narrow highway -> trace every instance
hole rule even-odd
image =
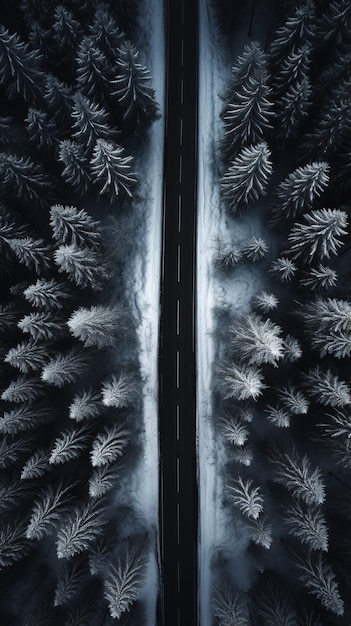
[[[160,523],[161,535],[162,587],[158,610],[158,626],[198,626],[197,609],[197,522],[198,512],[197,489],[195,385],[195,329],[194,325],[196,193],[197,166],[196,161],[197,129],[197,0],[167,0],[166,5],[167,70],[166,96],[163,239],[160,345],[159,361],[160,397],[159,416],[160,444]]]

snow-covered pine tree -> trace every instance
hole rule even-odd
[[[77,505],[69,514],[60,526],[58,532],[56,544],[57,548],[57,555],[59,559],[66,558],[70,558],[88,549],[95,540],[103,532],[105,523],[103,514],[104,510],[99,501],[94,500],[90,500],[82,505]]]
[[[230,346],[237,358],[249,365],[261,365],[266,363],[276,366],[278,361],[283,357],[283,340],[281,336],[281,329],[278,325],[273,323],[269,318],[265,319],[254,313],[251,313],[235,321],[233,325],[229,327],[229,338]]]
[[[13,509],[19,505],[29,497],[27,496],[31,496],[31,491],[26,484],[16,478],[10,479],[2,478],[0,485],[0,510],[2,515],[7,512],[13,513]]]
[[[272,292],[261,291],[255,295],[253,301],[254,307],[264,314],[270,313],[269,312],[276,309],[279,303],[278,299]]]
[[[310,550],[317,550],[328,551],[328,528],[323,514],[319,506],[306,506],[297,500],[293,500],[288,505],[284,507],[284,520],[289,529],[289,533],[295,537]]]
[[[123,114],[123,122],[129,121],[133,124],[132,128],[138,127],[142,128],[151,124],[159,115],[158,106],[155,99],[155,92],[150,86],[150,77],[148,69],[138,62],[139,53],[133,44],[129,40],[122,41],[118,49],[117,64],[117,76],[112,85],[112,97],[116,98]]]
[[[64,272],[68,275],[68,279],[79,287],[92,289],[94,291],[101,291],[108,279],[111,275],[111,271],[107,264],[106,260],[99,254],[90,248],[84,247],[78,247],[73,244],[58,246],[54,254],[54,259],[59,268],[59,272]]]
[[[226,102],[226,106],[223,111],[222,115],[226,113],[226,108],[231,101],[235,100],[237,89],[241,87],[243,83],[247,81],[250,77],[259,80],[267,81],[267,58],[259,42],[257,41],[252,41],[244,46],[242,54],[237,57],[231,69],[231,75],[228,87],[222,99]]]
[[[41,375],[41,379],[46,383],[60,388],[67,384],[73,383],[80,379],[86,372],[89,366],[90,359],[88,353],[76,347],[74,347],[64,354],[59,354],[50,359],[43,367]]]
[[[118,57],[118,50],[120,46],[125,39],[125,35],[119,28],[115,20],[109,11],[107,5],[100,3],[95,8],[93,20],[89,26],[89,35],[94,43],[106,56],[112,66],[116,65]]]
[[[268,57],[269,63],[274,70],[280,68],[282,64],[289,54],[303,44],[307,43],[311,44],[314,36],[314,4],[313,0],[305,0],[297,6],[294,2],[293,10],[286,18],[283,24],[277,28],[274,34],[268,50]]]
[[[303,272],[299,282],[303,286],[310,290],[317,291],[325,290],[335,286],[337,283],[338,276],[336,271],[330,267],[320,264],[316,267],[310,267],[308,272]]]
[[[340,616],[344,615],[344,602],[340,595],[338,584],[335,578],[334,572],[331,566],[323,552],[308,552],[304,551],[303,553],[297,553],[295,552],[292,559],[298,570],[299,574],[299,579],[304,585],[310,593],[319,599],[324,607],[336,616]]]
[[[300,359],[303,353],[299,342],[296,338],[289,334],[284,338],[284,353],[283,358],[285,362],[292,363]]]
[[[243,446],[249,438],[249,431],[247,422],[240,418],[240,416],[227,415],[221,419],[221,429],[224,437],[227,442],[233,446]]]
[[[39,279],[34,283],[29,285],[24,289],[23,294],[25,298],[33,307],[50,311],[56,311],[62,309],[64,309],[73,297],[72,290],[69,284],[55,279]]]
[[[351,334],[351,303],[347,300],[335,298],[327,298],[317,297],[312,300],[302,305],[297,313],[303,318],[306,330],[314,336],[319,332],[324,334],[327,340],[327,335],[332,334],[335,338],[343,332]]]
[[[288,591],[283,586],[280,580],[269,574],[264,573],[258,583],[258,587],[254,593],[254,605],[255,613],[259,618],[259,624],[263,626],[296,626],[297,622],[297,615]]]
[[[253,449],[247,445],[237,447],[231,450],[231,457],[234,462],[238,463],[247,467],[250,466],[254,458]]]
[[[146,573],[147,558],[143,551],[134,549],[130,542],[126,544],[124,552],[117,556],[115,562],[111,567],[105,580],[104,589],[104,594],[108,604],[111,617],[119,619],[131,606],[138,598],[140,590],[144,582]]]
[[[296,169],[288,175],[286,179],[279,184],[272,196],[271,209],[271,218],[270,222],[272,226],[282,225],[293,220],[294,218],[312,207],[315,199],[319,197],[328,185],[330,167],[328,163],[324,161],[318,162],[316,161]]]
[[[30,49],[39,52],[42,67],[48,68],[56,66],[58,61],[55,43],[52,37],[52,31],[37,20],[32,20],[28,25],[28,41]]]
[[[78,89],[86,96],[101,103],[105,103],[109,99],[111,92],[111,84],[115,76],[115,73],[112,68],[105,55],[96,45],[93,39],[86,35],[81,41],[78,48],[76,56],[76,80]]]
[[[56,204],[51,206],[50,211],[50,224],[55,241],[59,244],[72,244],[78,247],[82,245],[88,247],[98,250],[102,247],[103,243],[100,227],[100,222],[93,220],[91,216],[83,209],[79,209],[73,206],[67,206]]]
[[[57,122],[57,124],[61,129],[70,119],[70,114],[73,103],[73,89],[69,86],[58,79],[55,75],[48,73],[46,77],[46,82],[43,96],[46,104],[51,114]]]
[[[8,303],[0,303],[0,332],[2,336],[12,334],[16,327],[18,320],[18,311],[15,302],[10,302]]]
[[[91,498],[100,498],[106,494],[110,490],[115,488],[120,475],[120,468],[113,465],[102,465],[94,469],[89,479],[89,494]]]
[[[137,382],[135,377],[133,374],[122,370],[118,376],[112,375],[112,377],[104,382],[102,386],[102,402],[104,406],[109,407],[124,408],[132,404],[138,392]]]
[[[225,581],[223,584],[219,584],[214,588],[212,596],[213,612],[218,621],[218,626],[230,626],[230,624],[235,624],[235,626],[248,626],[249,624],[248,604],[242,592],[238,593],[230,583]]]
[[[55,7],[52,29],[54,34],[54,40],[56,44],[61,64],[63,60],[72,62],[72,57],[74,57],[79,43],[83,35],[83,29],[73,13],[61,4],[60,4]]]
[[[97,618],[96,610],[91,606],[86,606],[85,601],[84,601],[83,605],[78,606],[78,607],[73,609],[69,609],[65,623],[65,626],[87,626],[96,622]]]
[[[87,448],[90,442],[90,429],[84,423],[83,426],[69,428],[62,432],[59,437],[57,437],[52,448],[49,460],[50,465],[58,465],[79,457],[82,451]]]
[[[226,489],[229,499],[240,511],[246,517],[254,519],[258,519],[263,510],[263,498],[259,487],[254,485],[253,481],[250,479],[245,479],[239,475],[239,478],[226,485]]]
[[[255,145],[251,145],[243,148],[232,162],[221,180],[221,187],[222,195],[226,202],[230,212],[235,215],[245,206],[254,204],[263,196],[267,193],[267,188],[272,171],[271,154],[266,142],[262,142]]]
[[[45,390],[39,378],[35,376],[31,376],[21,375],[16,379],[10,382],[10,383],[1,394],[1,399],[8,402],[19,403],[30,403],[45,395]]]
[[[116,344],[118,336],[125,328],[124,319],[125,313],[121,305],[108,306],[102,305],[94,305],[89,308],[81,307],[74,312],[68,320],[67,324],[72,335],[83,343],[85,347],[94,346],[100,348],[112,346]]]
[[[33,3],[33,0],[20,0],[19,3],[23,17],[26,23],[31,23],[34,19],[44,24],[51,23],[55,5],[55,0],[35,0]]]
[[[21,480],[29,480],[41,477],[50,469],[49,461],[50,455],[49,451],[39,448],[34,454],[30,456],[24,464],[20,476]]]
[[[111,427],[105,427],[104,431],[97,435],[93,443],[90,454],[91,463],[93,467],[98,467],[111,464],[123,455],[125,449],[128,444],[130,437],[130,431],[124,428],[123,424],[117,424]]]
[[[259,79],[250,77],[237,89],[234,100],[228,104],[222,114],[224,125],[224,130],[223,147],[226,158],[231,161],[235,158],[241,149],[245,146],[263,141],[266,131],[271,128],[270,122],[272,105],[269,99],[269,88],[264,79]]]
[[[30,107],[28,110],[26,121],[26,128],[29,138],[38,149],[43,151],[49,155],[56,149],[58,142],[59,134],[54,119],[50,118],[49,114],[45,111]]]
[[[287,57],[285,58],[280,67],[274,74],[271,80],[272,86],[272,98],[274,98],[274,102],[281,100],[283,96],[285,96],[289,88],[301,84],[303,80],[305,80],[308,74],[310,63],[311,46],[305,42],[301,47],[295,49],[288,53]]]
[[[29,553],[31,548],[30,542],[26,539],[25,534],[26,521],[22,519],[22,520],[15,519],[7,523],[4,521],[0,528],[0,565],[1,569],[12,565],[21,559]]]
[[[227,271],[233,269],[242,258],[242,252],[239,246],[235,245],[225,244],[218,239],[216,242],[216,251],[214,255],[214,263],[216,267],[219,271]]]
[[[117,538],[116,533],[112,533],[107,531],[103,535],[99,536],[89,550],[88,555],[88,559],[90,574],[93,576],[102,572],[106,572],[111,564],[111,554],[113,554],[115,550],[117,542]]]
[[[285,140],[297,137],[303,122],[306,119],[311,102],[312,89],[310,83],[309,78],[306,76],[289,85],[285,92],[276,100],[275,105],[274,131],[273,132],[274,136],[281,140]]]
[[[0,468],[5,469],[19,463],[23,454],[28,453],[32,453],[37,444],[37,439],[30,433],[24,436],[14,438],[13,436],[3,436],[0,442]]]
[[[62,162],[64,166],[62,173],[62,176],[67,183],[77,192],[83,195],[88,191],[91,181],[88,161],[84,155],[84,148],[76,142],[68,140],[62,140],[59,144],[58,160]]]
[[[65,325],[64,320],[61,316],[50,311],[40,311],[36,312],[33,312],[23,317],[17,324],[22,331],[22,332],[30,334],[34,341],[55,341],[65,337],[68,335],[67,328]]]
[[[291,413],[284,408],[280,406],[274,406],[268,405],[265,408],[265,414],[269,422],[280,428],[286,428],[290,427],[291,423]]]
[[[284,409],[289,413],[294,415],[298,415],[307,414],[309,407],[309,403],[307,399],[302,392],[298,390],[294,385],[290,385],[288,386],[279,388],[276,389],[277,395]]]
[[[313,469],[307,456],[300,456],[295,448],[291,447],[292,448],[286,451],[276,448],[270,458],[270,462],[272,470],[271,478],[275,482],[283,486],[295,497],[302,500],[308,505],[319,505],[323,503],[325,499],[325,488],[321,472],[318,468]]]
[[[325,208],[312,211],[304,216],[305,223],[295,223],[289,234],[286,249],[286,254],[290,257],[295,260],[301,259],[304,263],[310,263],[315,260],[320,261],[326,258],[329,259],[331,255],[336,255],[343,242],[338,238],[347,235],[348,218],[346,212],[340,209],[328,209]]]
[[[116,140],[116,132],[112,129],[106,109],[101,105],[97,104],[79,92],[74,95],[71,113],[71,117],[73,121],[73,138],[80,148],[82,149],[84,158],[89,159],[93,148],[98,140],[103,140],[108,142]]]
[[[88,575],[88,570],[85,556],[80,555],[68,561],[63,564],[57,578],[56,588],[54,594],[54,606],[63,606],[70,602],[71,600],[81,588]]]
[[[52,533],[57,525],[62,515],[69,510],[69,506],[74,500],[72,493],[73,484],[64,484],[62,479],[56,483],[52,483],[45,487],[40,493],[33,506],[29,523],[26,530],[26,537],[29,539],[41,540],[44,536]]]
[[[256,262],[260,261],[264,258],[268,251],[268,246],[265,240],[261,237],[257,237],[253,235],[246,240],[241,250],[242,254],[248,261],[252,262]]]
[[[279,281],[285,283],[289,282],[293,279],[295,274],[297,270],[297,266],[292,260],[285,256],[277,258],[271,265],[269,270],[272,275],[276,277]]]
[[[4,86],[10,84],[9,94],[16,92],[28,102],[31,104],[40,100],[45,82],[45,75],[41,68],[41,58],[38,52],[29,48],[28,44],[22,42],[18,34],[12,34],[2,25],[0,25],[0,81]]]
[[[29,237],[24,238],[16,238],[8,240],[8,245],[15,254],[17,259],[20,263],[25,265],[28,269],[33,270],[40,276],[52,267],[52,247],[46,243],[45,239]]]
[[[327,3],[322,13],[316,21],[316,27],[315,38],[316,42],[320,41],[324,45],[332,40],[337,44],[342,44],[350,39],[351,9],[349,2],[346,0],[331,0],[331,2]]]
[[[101,413],[103,407],[102,402],[101,394],[91,389],[79,391],[74,397],[69,409],[69,418],[77,422],[80,422],[92,418],[98,417]]]
[[[319,427],[323,429],[323,436],[328,446],[333,442],[337,442],[341,444],[340,452],[344,448],[345,452],[349,455],[351,434],[351,423],[349,417],[349,413],[347,409],[346,410],[335,409],[332,413],[328,413],[324,416],[330,420],[330,421],[318,424]],[[337,449],[330,445],[332,451],[337,451]],[[346,461],[344,464],[345,468],[349,466]]]
[[[36,207],[45,208],[52,202],[53,190],[53,185],[48,175],[42,170],[42,166],[34,162],[30,157],[13,154],[9,152],[0,152],[0,164],[1,186],[4,192],[12,197],[19,198],[25,202],[33,202]]]
[[[91,172],[93,176],[93,180],[100,188],[99,195],[107,195],[110,203],[116,203],[120,196],[130,199],[133,195],[133,191],[138,181],[137,176],[131,169],[131,164],[133,160],[133,156],[124,156],[124,148],[119,145],[101,139],[97,139],[90,162]]]
[[[24,131],[19,126],[13,117],[9,116],[0,116],[0,144],[1,150],[14,150],[19,152],[23,148],[26,137]]]
[[[316,402],[319,404],[335,407],[343,407],[351,404],[351,389],[344,380],[342,380],[329,369],[324,371],[317,366],[309,370],[304,376],[303,383],[306,389],[307,394]]]
[[[13,409],[4,412],[3,416],[0,417],[0,432],[8,434],[17,434],[24,431],[31,430],[43,423],[48,423],[52,418],[50,410],[46,407],[29,404],[25,403],[20,405]]]
[[[262,370],[254,366],[245,364],[241,365],[237,365],[233,362],[224,361],[216,367],[219,379],[218,384],[219,388],[224,395],[224,399],[233,398],[239,400],[244,400],[251,399],[256,400],[261,395],[263,390],[266,386],[263,381],[264,377]]]

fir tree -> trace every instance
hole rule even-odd
[[[20,504],[27,499],[28,495],[31,495],[31,491],[26,484],[25,484],[20,480],[14,479],[16,480],[3,480],[0,484],[0,508],[1,514],[8,512],[12,513],[14,508]]]
[[[33,312],[23,317],[18,323],[18,327],[25,333],[29,333],[34,341],[42,340],[47,341],[54,341],[63,338],[68,334],[62,317],[54,314],[50,311],[41,311],[37,312]]]
[[[243,446],[246,442],[249,437],[249,432],[247,424],[239,417],[229,416],[221,419],[221,427],[225,440],[230,444],[234,446]]]
[[[46,81],[44,93],[43,95],[47,106],[51,114],[55,117],[57,123],[61,128],[70,118],[70,114],[73,104],[73,89],[60,81],[57,77],[49,73],[46,77]]]
[[[83,30],[79,22],[74,17],[73,13],[62,5],[58,5],[55,9],[53,26],[54,38],[61,59],[67,60],[71,60],[71,57],[75,55],[78,44],[81,39],[83,34]]]
[[[50,224],[55,241],[59,244],[72,244],[78,247],[83,246],[90,247],[98,251],[102,246],[102,237],[100,229],[100,222],[94,221],[88,213],[83,209],[78,209],[73,206],[66,206],[57,204],[50,207]]]
[[[59,354],[48,361],[42,370],[41,379],[48,384],[53,385],[60,388],[67,384],[75,382],[81,377],[82,377],[88,368],[89,364],[88,354],[84,352],[79,348],[74,347],[65,354]]]
[[[101,348],[112,346],[116,344],[118,335],[124,327],[123,320],[124,312],[120,305],[116,306],[95,305],[89,308],[81,307],[72,314],[67,323],[70,331],[73,336],[78,339],[86,346],[94,346]]]
[[[6,524],[4,523],[0,528],[0,567],[1,569],[12,565],[28,554],[30,550],[30,542],[26,539],[24,534],[25,528],[25,520],[15,520]]]
[[[338,250],[342,245],[342,241],[338,238],[347,234],[346,228],[348,224],[346,212],[338,209],[320,209],[311,212],[305,215],[305,223],[296,223],[293,227],[288,237],[287,254],[295,260],[301,258],[304,262],[309,263],[316,259],[319,261],[325,258],[329,259],[331,255],[338,255]]]
[[[276,449],[270,459],[272,470],[272,480],[277,483],[282,485],[295,497],[301,499],[308,505],[319,505],[323,503],[325,499],[325,488],[319,468],[313,469],[311,466],[307,456],[300,456],[294,447],[290,450],[285,452]]]
[[[30,50],[28,44],[22,42],[17,34],[12,34],[2,25],[0,25],[0,82],[5,83],[11,83],[11,88],[30,103],[40,100],[44,85],[45,77],[41,69],[41,58],[38,52],[34,50]]]
[[[100,498],[106,494],[109,491],[115,488],[116,482],[119,478],[120,474],[120,469],[115,467],[114,465],[102,465],[94,469],[90,478],[89,479],[89,494],[91,498]]]
[[[305,0],[300,6],[294,6],[294,11],[289,15],[281,26],[275,32],[268,51],[270,64],[275,68],[279,68],[290,53],[304,43],[312,43],[314,32],[314,4],[312,0]]]
[[[52,31],[37,20],[33,19],[28,25],[29,31],[28,39],[29,47],[39,53],[42,66],[46,68],[49,67],[56,66],[57,62],[57,53],[55,43],[52,37]]]
[[[120,195],[131,198],[133,194],[132,192],[137,182],[136,174],[131,171],[131,163],[133,160],[133,156],[123,156],[124,148],[99,138],[96,142],[90,164],[91,168],[91,172],[94,178],[94,182],[100,186],[100,195],[106,194],[111,204],[118,200]]]
[[[75,507],[59,528],[56,545],[57,547],[57,555],[59,559],[65,558],[69,558],[88,549],[93,542],[103,531],[104,524],[102,507],[95,500],[90,500],[87,504],[79,505]]]
[[[25,134],[21,128],[18,125],[13,117],[7,116],[0,116],[0,146],[4,151],[9,150],[13,150],[20,151],[23,147],[25,140]]]
[[[72,489],[72,484],[66,485],[61,480],[54,484],[50,484],[41,491],[32,509],[30,520],[26,532],[26,537],[29,539],[41,540],[45,535],[52,534],[62,515],[69,510],[69,505],[73,502]]]
[[[229,328],[230,342],[231,347],[237,358],[250,365],[261,365],[265,363],[276,365],[278,360],[282,358],[283,352],[283,340],[280,335],[281,333],[281,328],[269,319],[264,319],[254,313],[252,313],[239,319]]]
[[[103,4],[96,5],[93,21],[89,26],[89,34],[96,47],[97,47],[105,54],[112,66],[115,66],[117,62],[120,46],[125,39],[125,35],[119,28],[116,22],[110,13],[107,6]]]
[[[225,583],[216,586],[212,594],[213,612],[218,621],[219,626],[230,626],[231,624],[235,624],[235,626],[248,626],[249,622],[248,607],[242,594],[239,594],[230,583],[224,582]]]
[[[20,0],[20,5],[22,12],[22,14],[28,23],[32,22],[32,20],[37,20],[41,23],[51,23],[52,17],[54,12],[55,0]]]
[[[304,375],[304,384],[307,394],[319,404],[335,407],[343,407],[351,404],[351,391],[347,383],[334,374],[329,369],[325,371],[321,370],[318,365],[314,368],[309,370],[307,374]]]
[[[128,445],[130,432],[124,428],[122,424],[118,424],[111,427],[106,427],[104,432],[98,434],[93,443],[90,455],[92,467],[99,467],[105,465],[109,465],[119,457],[123,455],[126,446]]]
[[[219,387],[224,394],[224,399],[233,398],[239,400],[244,400],[251,399],[255,400],[261,395],[264,388],[266,387],[263,382],[263,373],[259,368],[245,364],[241,365],[237,365],[233,362],[224,362],[216,368],[219,376]]]
[[[255,204],[260,198],[266,194],[267,187],[272,171],[272,165],[270,159],[270,151],[266,142],[261,143],[243,148],[232,162],[221,181],[222,194],[227,203],[228,208],[231,213],[236,214],[242,206],[251,205]]]
[[[290,427],[291,423],[291,413],[286,409],[280,406],[272,406],[268,405],[265,410],[266,416],[269,422],[280,428],[286,428]]]
[[[59,154],[58,159],[63,163],[64,167],[62,172],[62,176],[67,183],[72,187],[74,191],[78,192],[83,195],[88,191],[91,181],[90,175],[88,171],[88,161],[84,155],[84,148],[74,141],[64,140],[59,143]]]
[[[251,78],[265,82],[267,79],[267,58],[262,49],[260,43],[256,41],[253,41],[244,46],[242,54],[237,57],[231,69],[231,76],[228,87],[224,96],[223,99],[226,103],[226,106],[235,99],[237,89],[240,87]],[[226,107],[223,112],[223,115],[226,111]]]
[[[124,371],[121,371],[118,377],[114,375],[108,380],[103,383],[102,390],[102,401],[103,405],[109,407],[124,408],[131,405],[137,393],[137,386],[135,376]]]
[[[223,245],[221,241],[217,241],[216,252],[214,258],[214,262],[216,267],[221,271],[227,271],[234,268],[239,262],[242,258],[242,253],[241,249],[237,246],[229,246]]]
[[[304,272],[299,282],[300,284],[310,290],[317,291],[328,289],[335,286],[337,283],[337,272],[330,267],[320,264],[315,268],[310,268],[308,272]]]
[[[256,545],[261,546],[268,550],[272,545],[273,539],[272,535],[273,529],[267,518],[263,515],[262,515],[256,519],[250,519],[248,527],[249,531],[250,538]]]
[[[31,284],[24,289],[23,294],[26,300],[34,307],[39,309],[43,309],[47,311],[57,311],[65,308],[72,298],[72,291],[67,283],[53,279],[38,279],[35,283]]]
[[[250,479],[245,480],[241,477],[240,477],[227,486],[228,497],[235,507],[238,507],[242,514],[246,517],[256,519],[259,517],[263,510],[263,498],[260,492],[260,488],[253,486],[253,481]]]
[[[99,536],[89,550],[88,556],[89,570],[91,575],[94,576],[102,572],[106,572],[111,564],[111,555],[114,551],[116,546],[116,533],[107,532]]]
[[[29,457],[23,466],[20,476],[21,480],[29,480],[41,477],[50,469],[49,461],[50,455],[48,451],[43,449],[39,448],[33,455]]]
[[[279,69],[275,72],[271,82],[272,82],[272,90],[274,97],[274,99],[279,101],[287,92],[290,87],[301,84],[307,77],[310,63],[311,46],[305,43],[305,44],[298,48],[291,51],[283,61]]]
[[[116,98],[123,113],[123,120],[133,120],[133,124],[142,127],[148,125],[159,116],[157,104],[155,100],[155,92],[150,86],[150,79],[148,70],[138,62],[139,53],[130,41],[123,41],[118,49],[117,68],[117,77],[114,81],[112,86],[113,90],[112,96]]]
[[[86,391],[84,390],[78,392],[74,397],[69,409],[69,417],[75,421],[80,422],[92,418],[99,417],[102,410],[102,404],[101,395],[92,389]]]
[[[104,594],[108,604],[111,617],[119,619],[126,612],[139,596],[140,589],[145,579],[147,559],[143,552],[138,552],[130,546],[126,545],[125,552],[116,558],[116,562],[111,568],[105,581],[104,590]]]
[[[57,580],[54,596],[54,606],[61,606],[67,604],[77,593],[81,588],[83,583],[87,577],[87,570],[85,558],[80,555],[63,564]]]
[[[287,178],[279,184],[274,193],[271,208],[272,212],[271,223],[273,226],[283,224],[291,220],[305,211],[312,208],[315,199],[319,197],[328,185],[330,165],[323,161],[321,162],[313,162],[302,167],[299,167],[289,174]]]
[[[70,428],[61,433],[59,437],[56,439],[50,455],[49,462],[50,464],[55,465],[61,464],[72,460],[79,457],[82,451],[88,446],[90,439],[90,431],[85,424],[84,426]]]
[[[8,244],[15,254],[19,262],[25,265],[28,269],[33,270],[40,275],[44,273],[51,268],[52,262],[52,250],[50,245],[40,238],[27,237],[19,239],[18,238],[9,240]]]
[[[272,293],[262,291],[255,295],[254,300],[254,305],[260,312],[264,313],[268,313],[271,311],[276,309],[279,303],[277,297]]]
[[[52,199],[53,187],[50,179],[47,174],[42,171],[42,167],[32,161],[30,157],[18,156],[14,154],[1,152],[0,155],[0,172],[2,179],[2,187],[4,191],[10,195],[20,199],[25,202],[33,202],[36,207],[45,208]]]
[[[330,353],[337,358],[344,358],[351,355],[351,304],[345,300],[333,298],[325,298],[318,297],[302,306],[297,314],[302,317],[306,333],[307,333],[312,347],[320,352],[321,358]]]
[[[298,539],[311,550],[317,550],[328,551],[328,530],[324,516],[319,507],[314,506],[310,507],[303,506],[300,502],[293,500],[289,505],[285,507],[284,515],[284,519],[289,529],[289,533]]]
[[[245,466],[250,466],[254,458],[253,451],[249,446],[241,446],[234,448],[231,452],[231,457],[235,462]]]
[[[340,595],[338,585],[335,579],[335,575],[331,566],[322,552],[304,552],[303,555],[294,553],[293,559],[294,563],[297,567],[299,574],[299,578],[310,593],[319,599],[324,607],[335,615],[340,616],[344,615],[344,603]]]
[[[73,137],[78,145],[82,148],[84,158],[89,158],[92,150],[98,140],[103,140],[107,142],[115,139],[116,134],[110,126],[109,119],[107,112],[103,106],[97,104],[79,92],[74,95],[74,97],[71,115],[73,122]]]
[[[265,240],[261,237],[252,236],[248,239],[247,239],[241,251],[243,256],[249,261],[256,262],[260,261],[264,258],[268,251],[268,246]]]
[[[59,271],[67,273],[69,280],[73,282],[79,287],[92,289],[94,291],[98,291],[102,290],[108,278],[111,276],[110,271],[104,259],[92,249],[85,247],[78,247],[73,244],[68,245],[62,245],[57,248],[54,254],[54,259],[59,268]]]
[[[0,468],[5,469],[11,466],[19,463],[19,461],[24,453],[31,453],[37,442],[31,433],[19,438],[14,438],[11,436],[4,436],[0,442]]]
[[[307,414],[309,406],[308,400],[306,398],[300,391],[293,386],[289,385],[291,386],[279,388],[277,392],[278,397],[282,404],[285,410],[289,413],[296,415]]]
[[[292,260],[287,257],[282,256],[278,258],[273,262],[269,271],[281,282],[285,283],[290,282],[293,278],[297,270],[297,266]]]
[[[22,404],[17,407],[8,411],[5,411],[2,417],[0,417],[0,432],[8,434],[17,434],[21,432],[34,429],[40,424],[49,422],[52,419],[50,413],[46,407],[29,404]]]
[[[79,44],[76,56],[76,64],[77,70],[76,75],[78,88],[84,95],[90,98],[96,99],[100,102],[104,102],[109,98],[111,90],[111,83],[114,78],[114,73],[111,66],[103,52],[97,48],[92,38],[86,35]]]
[[[37,148],[50,154],[54,149],[55,151],[58,141],[58,131],[54,120],[50,118],[47,112],[32,107],[28,109],[26,121],[27,132],[31,141],[35,144]]]
[[[315,37],[316,41],[321,39],[324,44],[332,40],[341,43],[349,39],[351,19],[351,8],[349,2],[346,0],[333,0],[326,5],[326,11],[323,12],[316,23],[316,33]]]
[[[274,136],[281,140],[285,140],[297,137],[301,127],[308,114],[308,110],[311,104],[311,97],[312,91],[309,79],[306,75],[300,79],[292,82],[276,101],[276,108],[274,122]]]
[[[302,355],[302,350],[298,340],[289,334],[284,338],[284,353],[283,358],[285,362],[292,363],[300,359]]]
[[[272,576],[264,574],[259,582],[259,586],[254,595],[254,602],[255,612],[259,617],[259,623],[263,626],[296,626],[297,620],[297,616],[294,608],[290,600],[289,595],[281,583],[280,579],[276,579]]]
[[[8,303],[0,303],[0,331],[1,335],[12,333],[17,324],[18,320],[18,311],[14,302]]]
[[[7,402],[20,403],[25,402],[30,403],[44,395],[45,391],[40,379],[34,376],[21,375],[17,379],[12,381],[2,393],[1,398]]]

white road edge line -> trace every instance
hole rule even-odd
[[[181,230],[181,221],[182,203],[182,197],[180,193],[178,196],[178,231],[180,234]]]
[[[180,244],[178,244],[177,249],[177,282],[180,283],[181,281],[181,248]]]
[[[177,389],[179,389],[180,375],[179,377],[180,371],[180,353],[178,349],[176,352],[176,385]]]
[[[181,118],[180,121],[180,145],[182,148],[183,142],[183,118]]]
[[[177,403],[176,408],[176,437],[177,441],[179,441],[180,429],[180,407]]]
[[[176,484],[177,494],[179,494],[180,490],[180,460],[178,456],[176,459]]]
[[[182,154],[180,154],[179,157],[179,182],[181,185],[182,181]]]
[[[177,299],[176,304],[177,307],[176,312],[176,333],[178,337],[180,334],[180,303],[179,299]]]

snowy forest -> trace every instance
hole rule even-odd
[[[3,0],[0,11],[0,187],[0,272],[1,394],[0,441],[0,619],[2,626],[144,624],[143,607],[138,597],[146,576],[149,552],[155,549],[147,520],[141,519],[123,492],[128,492],[128,477],[134,471],[143,452],[143,418],[141,408],[141,380],[135,323],[125,291],[139,225],[138,209],[143,194],[137,165],[153,123],[160,115],[149,72],[134,41],[140,7],[138,0],[96,2],[92,0],[17,0]]]
[[[213,370],[213,428],[225,446],[225,461],[220,471],[224,485],[223,506],[227,516],[228,545],[213,557],[212,620],[218,626],[334,626],[351,624],[351,458],[350,454],[351,412],[350,192],[351,150],[350,98],[351,94],[351,5],[349,0],[302,0],[276,3],[268,33],[256,33],[232,61],[230,78],[221,96],[218,183],[221,202],[233,238],[217,241],[213,256],[214,272],[230,294],[240,276],[253,274],[260,287],[254,291],[247,312],[238,314],[233,307],[216,307],[217,357]],[[249,8],[227,0],[215,0],[212,4],[227,56]],[[234,240],[243,223],[252,225],[250,237]],[[235,543],[241,543],[241,550],[235,552]]]

